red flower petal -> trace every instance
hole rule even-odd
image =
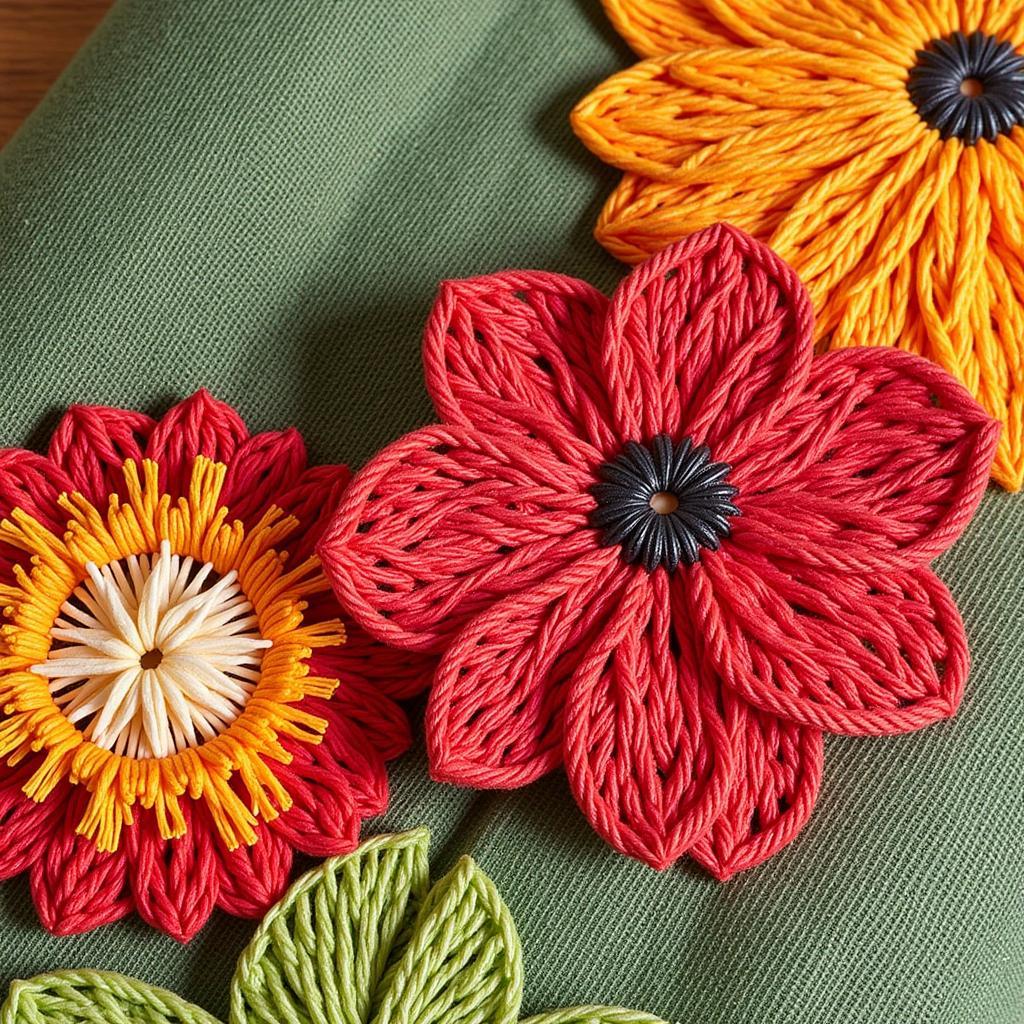
[[[435,780],[483,788],[511,788],[527,784],[561,764],[562,758],[563,706],[569,682],[585,652],[607,623],[607,611],[624,587],[629,573],[615,549],[598,549],[525,592],[509,596],[471,620],[451,644],[438,669],[425,720],[431,773]]]
[[[704,572],[693,573],[695,603],[708,639],[708,651],[722,678],[750,703],[784,719],[838,733],[876,735],[912,731],[954,714],[961,700],[969,662],[963,625],[952,596],[929,568],[862,578],[838,575],[814,569],[789,572],[760,557],[733,549],[703,559]]]
[[[536,439],[510,434],[501,438],[458,427],[434,426],[411,433],[382,451],[354,478],[337,515],[321,541],[318,552],[341,603],[372,636],[390,644],[420,651],[439,651],[468,619],[504,594],[516,592],[549,576],[596,543],[586,519],[595,502],[586,491],[592,479],[581,461],[559,449],[557,439],[539,433]]]
[[[294,856],[292,848],[287,841],[266,825],[260,825],[257,842],[251,846],[242,845],[229,852],[220,841],[215,842],[217,893],[217,905],[228,913],[238,917],[253,919],[262,917],[284,893],[289,883]]]
[[[138,914],[149,924],[181,942],[188,942],[206,923],[216,905],[220,885],[215,845],[218,841],[211,830],[209,822],[201,819],[189,801],[182,801],[182,811],[188,831],[182,838],[167,840],[160,837],[153,814],[143,812],[136,824],[124,832],[125,853],[128,859],[131,886]]]
[[[62,492],[74,491],[74,484],[64,471],[48,459],[34,452],[20,449],[0,449],[0,519],[9,518],[14,508],[19,508],[59,537],[65,533],[68,517],[57,501]],[[19,549],[0,543],[0,571],[8,572],[12,564],[25,564],[29,556]]]
[[[298,564],[314,552],[315,547],[338,505],[344,491],[351,479],[351,474],[347,466],[337,465],[319,465],[307,468],[290,488],[275,495],[273,503],[298,519],[300,523],[299,531],[287,543],[292,564]]]
[[[249,436],[243,421],[231,406],[214,398],[204,388],[172,407],[155,426],[146,447],[146,455],[160,464],[162,487],[173,496],[180,496],[186,493],[195,457],[201,454],[228,465],[239,444]]]
[[[411,744],[411,732],[407,716],[401,707],[371,681],[354,677],[343,678],[333,697],[329,701],[309,697],[303,707],[315,715],[329,717],[331,724],[326,738],[332,746],[343,736],[348,746],[371,747],[386,761],[400,756],[408,750]],[[343,761],[339,749],[336,753],[336,760]]]
[[[123,464],[130,459],[141,461],[144,447],[155,425],[150,417],[141,412],[101,406],[72,405],[65,413],[52,436],[49,449],[49,458],[73,479],[75,487],[100,509],[105,511],[108,496],[113,493],[124,495]]]
[[[358,842],[362,814],[360,810],[374,800],[374,788],[384,787],[385,801],[387,779],[382,757],[377,763],[376,774],[361,780],[358,793],[354,788],[348,774],[333,758],[331,747],[305,745],[284,740],[294,759],[290,765],[274,764],[273,771],[292,798],[293,806],[269,823],[268,828],[295,849],[312,856],[325,857],[349,852]],[[369,760],[373,755],[367,750],[366,756]]]
[[[984,493],[1000,429],[958,382],[929,362],[899,350],[878,348],[836,350],[815,359],[804,394],[782,422],[760,436],[735,464],[729,481],[739,487],[743,517],[734,524],[735,541],[751,548],[792,552],[793,560],[833,566],[844,571],[878,571],[924,564],[949,547],[965,528]]]
[[[306,460],[305,445],[298,431],[293,428],[287,430],[266,432],[248,438],[240,443],[230,459],[220,500],[228,507],[232,518],[238,518],[249,526],[256,522],[270,504],[278,504],[278,496],[296,484],[305,468]]]
[[[430,686],[436,664],[436,657],[389,647],[374,640],[357,624],[344,617],[347,642],[338,647],[321,648],[315,651],[310,663],[315,674],[341,679],[343,683],[361,688],[368,687],[378,693],[397,700],[413,697]],[[317,613],[309,616],[310,622],[329,615],[320,616],[318,607]],[[335,604],[331,614],[338,615],[340,611]]]
[[[66,784],[58,786],[44,801],[38,803],[26,797],[22,787],[39,767],[40,756],[28,760],[14,769],[2,766],[3,780],[0,784],[0,881],[14,877],[30,867],[41,855],[46,844],[42,840],[64,821],[64,804],[69,794],[69,788]]]
[[[350,795],[359,816],[367,817],[384,812],[387,806],[388,782],[385,762],[403,754],[411,746],[411,732],[405,712],[391,699],[375,691],[371,684],[352,682],[342,683],[331,700],[308,697],[302,703],[302,710],[327,720],[328,726],[320,744],[311,745],[285,738],[281,742],[294,756],[293,766],[301,775],[308,769],[325,769],[342,775],[347,786],[341,792]]]
[[[733,773],[732,741],[718,706],[718,688],[700,670],[698,640],[684,594],[685,580],[634,570],[630,583],[609,618],[609,623],[586,653],[573,681],[565,711],[565,764],[576,799],[597,832],[616,849],[660,869],[668,867],[697,841],[725,809]]]
[[[609,301],[588,283],[559,274],[539,272],[508,272],[443,284],[425,332],[424,361],[427,386],[441,419],[454,424],[531,432],[535,423],[557,424],[606,451],[616,446],[608,421],[609,407],[595,359]]]
[[[614,296],[603,343],[603,363],[616,426],[622,440],[644,441],[662,432],[711,444],[715,460],[728,462],[749,443],[749,439],[779,419],[801,391],[811,362],[812,313],[807,295],[795,272],[769,249],[728,225],[718,224],[695,233],[656,254],[622,281]]]
[[[83,933],[120,919],[132,911],[133,903],[127,876],[127,859],[123,848],[115,853],[99,852],[94,842],[75,834],[75,826],[81,820],[88,794],[80,791],[73,793],[65,803],[65,818],[49,833],[37,836],[42,855],[33,863],[30,872],[31,893],[41,923],[51,934],[62,936]]]
[[[820,730],[785,722],[733,699],[729,703],[730,712],[736,716],[734,757],[736,768],[726,807],[705,835],[689,853],[719,880],[725,881],[734,874],[762,863],[792,841],[807,822],[814,808],[820,784],[823,764],[823,735]]]

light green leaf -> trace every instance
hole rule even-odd
[[[350,855],[334,858],[300,878],[266,917],[241,957],[232,983],[230,1024],[368,1024],[379,983],[390,961],[396,958],[407,936],[410,919],[424,898],[429,882],[427,855],[429,836],[425,830],[369,839]]]
[[[205,1011],[170,992],[115,973],[83,970],[58,972],[12,983],[7,999],[0,1010],[1,1024],[75,1024],[80,1021],[95,1024],[218,1024],[217,1020]]]
[[[521,1024],[667,1024],[662,1019],[646,1013],[619,1007],[589,1005],[564,1008],[539,1014],[526,1019]]]
[[[417,917],[411,937],[399,961],[388,972],[381,989],[374,1024],[515,1024],[522,996],[523,980],[520,943],[511,916],[493,884],[469,857],[461,859],[456,868],[431,890]]]
[[[427,830],[369,839],[350,855],[331,859],[299,879],[264,919],[239,961],[231,989],[230,1024],[516,1024],[523,991],[521,948],[511,915],[490,879],[467,857],[428,893]],[[65,971],[14,982],[0,1012],[0,1024],[220,1024],[210,1014],[170,992],[118,974],[95,971]],[[527,1018],[522,1024],[665,1024],[653,1015],[616,1007],[579,1005]]]

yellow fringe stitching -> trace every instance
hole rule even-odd
[[[304,598],[329,588],[315,556],[288,570],[286,553],[275,549],[299,524],[273,505],[249,532],[218,503],[227,467],[200,455],[195,459],[188,495],[175,501],[160,491],[157,464],[149,460],[124,463],[127,502],[112,494],[104,516],[81,493],[64,494],[59,502],[69,515],[68,529],[60,539],[19,508],[0,524],[0,541],[29,553],[31,570],[14,567],[13,582],[0,583],[0,600],[7,623],[0,628],[0,700],[6,719],[0,722],[0,754],[12,767],[33,753],[46,752],[41,764],[23,791],[34,801],[44,801],[62,779],[84,786],[92,796],[76,830],[104,851],[117,850],[123,827],[134,822],[134,805],[153,810],[162,837],[177,838],[187,831],[179,798],[205,801],[220,836],[229,849],[256,842],[257,819],[270,820],[291,806],[291,799],[266,762],[292,760],[278,738],[285,736],[313,745],[320,742],[328,723],[296,706],[307,696],[330,698],[339,681],[310,675],[305,663],[314,649],[344,643],[344,627],[338,619],[303,625]],[[130,759],[96,746],[65,718],[50,695],[46,680],[29,669],[48,657],[51,629],[64,603],[86,576],[86,562],[102,565],[134,555],[155,553],[165,538],[177,554],[210,563],[221,576],[234,569],[257,618],[262,636],[273,643],[264,653],[259,684],[242,713],[223,733],[203,744],[161,759]],[[249,800],[243,800],[230,783],[236,773]]]

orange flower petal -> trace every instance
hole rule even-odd
[[[699,0],[603,0],[604,11],[621,37],[642,57],[665,55],[696,45],[715,45],[733,43],[740,41],[709,13]]]
[[[916,264],[913,299],[925,330],[925,355],[962,380],[1003,428],[993,470],[994,479],[1012,492],[1024,486],[1024,265],[1019,254],[1024,220],[1021,216],[1021,166],[1001,155],[1016,148],[1015,140],[998,150],[987,144],[964,149],[948,186],[940,189],[926,232],[915,252]],[[856,312],[851,310],[837,332],[838,341],[857,344],[858,336],[850,327]]]
[[[861,294],[868,283],[859,278],[890,276],[909,247],[921,237],[930,212],[954,174],[959,144],[949,147],[938,147],[932,134],[919,125],[910,138],[886,140],[818,180],[800,197],[772,235],[771,245],[792,264],[807,285],[818,315],[817,334],[822,338],[842,320],[851,297]]]
[[[689,50],[682,54],[648,60],[609,78],[577,105],[570,118],[577,135],[598,157],[624,170],[659,180],[691,185],[756,183],[782,186],[811,172],[837,167],[884,138],[886,132],[903,139],[923,127],[905,90],[902,70],[868,58],[839,60],[789,49],[759,50],[724,47]]]
[[[636,264],[680,238],[718,222],[726,222],[756,237],[767,238],[805,192],[815,172],[810,171],[787,184],[762,183],[740,190],[729,184],[681,185],[671,182],[660,182],[627,172],[605,204],[595,229],[595,237],[612,255],[626,263]]]
[[[703,6],[725,31],[755,46],[777,46],[782,44],[831,57],[846,58],[868,53],[902,67],[913,61],[913,52],[934,37],[946,35],[958,27],[959,17],[955,0],[705,0]]]

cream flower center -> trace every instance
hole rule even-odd
[[[243,592],[234,570],[219,577],[212,565],[172,553],[169,541],[162,541],[158,555],[135,555],[100,567],[91,562],[86,565],[88,576],[64,603],[50,633],[55,643],[45,662],[32,666],[32,671],[48,679],[50,692],[58,708],[97,746],[130,758],[163,758],[218,736],[239,716],[259,680],[263,650],[272,644],[261,636],[253,607]]]

